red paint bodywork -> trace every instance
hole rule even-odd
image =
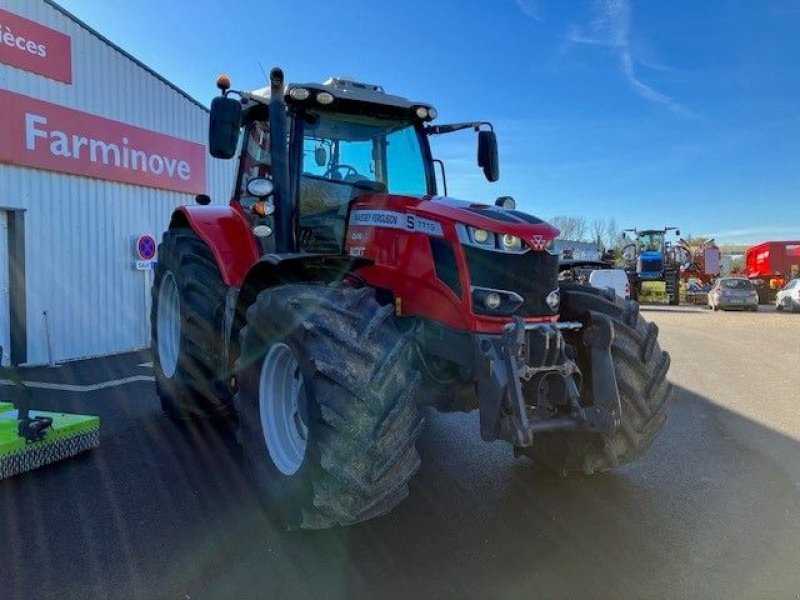
[[[240,287],[248,271],[259,258],[259,252],[249,224],[239,211],[230,206],[181,206],[172,217],[174,223],[178,212],[187,220],[189,225],[208,246],[214,255],[225,283],[230,286]]]
[[[345,253],[370,259],[375,264],[359,269],[357,273],[368,285],[390,291],[397,300],[401,315],[426,318],[458,330],[480,333],[499,333],[509,318],[478,315],[473,313],[466,261],[456,229],[458,223],[499,233],[516,235],[533,247],[556,237],[560,231],[545,222],[537,224],[504,222],[482,216],[464,208],[491,208],[481,204],[472,204],[448,198],[376,194],[360,196],[353,204],[350,210],[388,210],[434,221],[442,227],[442,237],[453,245],[463,298],[458,297],[451,289],[436,277],[429,241],[429,233],[401,228],[385,228],[349,223],[346,234]],[[259,252],[246,219],[235,201],[230,207],[206,206],[181,207],[178,212],[188,220],[190,226],[208,245],[214,254],[226,284],[240,288],[249,270],[259,259]],[[527,318],[528,322],[554,321],[557,317],[544,316]]]
[[[751,279],[778,279],[785,280],[790,275],[792,265],[800,265],[800,241],[767,241],[748,248],[745,252],[745,274]]]
[[[447,198],[386,195],[361,196],[354,203],[351,210],[390,210],[434,221],[441,225],[444,238],[453,244],[463,295],[463,300],[436,277],[427,233],[395,228],[384,228],[354,224],[352,220],[348,225],[345,251],[349,254],[364,257],[375,261],[373,266],[362,268],[358,272],[371,286],[390,290],[399,301],[402,315],[424,317],[456,329],[474,332],[498,333],[507,322],[509,318],[481,316],[473,314],[467,267],[455,226],[459,223],[496,232],[516,235],[532,245],[554,239],[560,231],[545,223],[536,224],[500,222],[464,209],[468,207],[486,208],[481,204],[472,204]],[[526,319],[530,322],[551,321],[552,317]]]

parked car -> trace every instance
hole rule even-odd
[[[800,311],[800,279],[793,279],[786,285],[782,289],[777,292],[776,299],[776,310]]]
[[[708,295],[708,305],[711,310],[723,310],[734,309],[754,311],[758,310],[759,297],[757,291],[749,279],[742,277],[722,277],[717,280]]]
[[[580,260],[572,260],[568,259],[559,262],[560,280],[573,281],[604,290],[611,288],[619,298],[630,299],[630,286],[627,274],[623,269],[614,268],[613,263],[602,261]]]

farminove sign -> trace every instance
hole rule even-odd
[[[4,10],[0,9],[0,62],[68,84],[72,84],[71,40],[69,36]]]
[[[0,161],[35,168],[192,194],[203,193],[206,187],[205,145],[199,144],[53,104],[0,89],[0,154]]]

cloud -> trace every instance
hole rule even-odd
[[[542,20],[540,12],[539,1],[537,0],[514,0],[518,7],[525,15],[538,21]]]
[[[636,93],[650,102],[661,105],[676,113],[683,114],[691,114],[689,110],[669,96],[655,89],[641,80],[637,73],[637,64],[652,68],[650,64],[643,63],[636,58],[630,41],[631,19],[631,6],[629,0],[599,0],[594,7],[595,18],[585,27],[572,25],[565,36],[568,41],[575,44],[597,46],[610,49],[615,53],[620,70]],[[668,70],[665,66],[659,64],[660,70]]]
[[[792,226],[780,225],[755,227],[755,228],[732,229],[702,234],[705,237],[712,237],[716,239],[725,238],[730,238],[751,239],[757,236],[760,238],[769,238],[792,237],[794,240],[800,238],[800,224]]]

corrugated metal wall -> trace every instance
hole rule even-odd
[[[99,355],[143,347],[148,342],[145,284],[145,272],[134,270],[133,244],[136,234],[151,233],[160,236],[174,207],[194,201],[190,195],[0,164],[0,205],[26,209],[27,305],[28,317],[28,363],[42,363],[48,360],[43,312],[48,312],[56,361]],[[0,5],[7,10],[69,35],[72,39],[73,85],[68,85],[0,64],[0,88],[173,136],[205,144],[207,132],[207,112],[49,4],[39,0],[8,0]],[[207,191],[215,203],[227,203],[232,186],[234,163],[207,158]]]

